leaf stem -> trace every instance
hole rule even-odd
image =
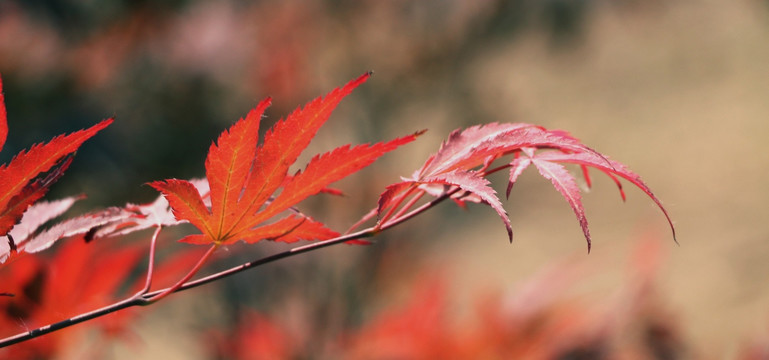
[[[399,196],[398,200],[396,201],[385,215],[381,217],[379,223],[382,224],[387,222],[390,218],[396,212],[403,202],[413,191],[417,189],[417,186],[411,185],[406,192]]]
[[[396,219],[400,217],[412,207],[416,203],[424,196],[425,192],[424,190],[421,190],[415,194],[406,204],[401,207],[400,211],[397,212],[394,216]],[[404,199],[405,197],[407,195],[404,195]]]
[[[155,230],[151,239],[150,254],[149,253],[148,267],[145,284],[143,288],[136,295],[137,297],[146,294],[150,290],[154,271],[154,263],[157,240],[160,232],[162,228],[162,225],[157,225],[156,230]]]
[[[484,177],[485,177],[489,175],[500,171],[511,167],[511,166],[508,162],[508,164],[501,165],[495,168],[489,170],[487,169],[482,171],[480,175]]]
[[[158,301],[163,298],[178,290],[188,281],[201,269],[203,265],[210,257],[213,253],[219,246],[214,243],[198,261],[194,267],[181,279],[177,283],[170,287],[163,290],[156,295],[152,295],[145,293],[142,297],[146,300],[144,305],[148,305]]]

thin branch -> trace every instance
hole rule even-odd
[[[412,218],[429,209],[448,198],[461,189],[455,188],[403,215],[378,226],[371,227],[351,234],[343,235],[336,238],[312,243],[292,248],[288,250],[246,263],[228,269],[196,280],[188,281],[198,270],[216,248],[216,245],[212,246],[185,278],[173,286],[167,288],[141,294],[137,294],[129,298],[74,317],[0,340],[0,348],[12,345],[118,311],[130,307],[148,305],[170,294],[187,290],[215,281],[226,278],[246,270],[282,259],[356,239],[372,237],[383,231],[398,225]]]
[[[65,320],[12,336],[1,340],[0,343],[0,348],[8,346],[28,340],[65,328],[90,320],[133,306],[141,305],[145,300],[140,297],[138,298],[132,297],[122,301],[85,313],[76,316]]]
[[[259,259],[239,265],[199,279],[187,282],[174,291],[179,292],[187,290],[225,278],[255,267],[307,252],[346,242],[351,240],[372,237],[378,233],[373,227],[351,234],[345,235],[332,239],[316,242],[302,246],[297,247]],[[145,297],[151,297],[169,289],[163,289],[145,294]]]

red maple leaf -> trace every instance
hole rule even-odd
[[[450,193],[453,199],[463,205],[463,200],[481,201],[492,207],[502,219],[512,242],[512,228],[505,210],[485,176],[508,167],[510,171],[507,195],[523,170],[532,164],[538,169],[540,174],[551,182],[569,203],[578,219],[590,251],[591,239],[579,189],[574,178],[561,163],[578,164],[583,170],[586,181],[589,185],[588,167],[596,168],[609,176],[617,184],[624,200],[624,192],[618,177],[626,179],[646,193],[660,208],[670,224],[675,240],[675,230],[667,212],[659,200],[638,176],[621,163],[614,161],[586,146],[566,132],[559,130],[549,130],[529,124],[502,124],[492,123],[452,132],[436,154],[430,157],[422,167],[410,178],[404,178],[402,182],[390,185],[380,197],[377,212],[380,217],[380,225],[391,219],[397,208],[411,195],[418,196],[425,193],[438,196]],[[492,163],[503,156],[512,154],[514,158],[499,168],[489,169]],[[436,185],[443,186],[443,191],[436,192]]]
[[[20,219],[29,206],[42,197],[47,191],[49,186],[57,180],[69,165],[71,160],[67,157],[78,149],[82,143],[110,124],[113,119],[107,119],[87,129],[78,131],[68,135],[59,135],[46,144],[35,144],[27,151],[23,150],[14,157],[9,163],[0,166],[0,235],[6,235]],[[2,149],[8,134],[6,111],[2,92],[2,82],[0,78],[0,149]],[[46,176],[38,179],[38,175],[49,172]]]
[[[304,239],[326,239],[339,235],[306,215],[294,213],[269,224],[262,223],[287,210],[308,197],[327,190],[327,186],[363,168],[385,153],[414,140],[420,133],[373,145],[343,146],[312,158],[304,170],[292,175],[287,174],[289,170],[340,101],[355,88],[370,77],[367,73],[322,97],[317,98],[274,125],[266,134],[262,145],[257,147],[259,123],[264,111],[270,103],[269,97],[260,103],[246,116],[220,135],[216,143],[211,144],[205,164],[210,191],[210,208],[203,202],[203,195],[189,181],[174,179],[149,183],[166,197],[177,219],[188,221],[200,230],[203,234],[190,235],[179,241],[197,244],[228,244],[240,240],[252,243],[265,239],[288,242]],[[273,194],[282,187],[278,195]]]

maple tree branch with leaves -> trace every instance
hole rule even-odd
[[[406,221],[448,199],[463,207],[469,202],[487,204],[499,215],[512,242],[513,232],[509,217],[486,176],[504,170],[509,170],[508,196],[519,175],[532,164],[562,194],[576,215],[590,250],[591,239],[579,189],[574,178],[563,164],[575,164],[582,170],[586,183],[590,184],[589,167],[603,172],[617,184],[624,201],[620,177],[640,188],[658,205],[669,223],[675,240],[675,229],[665,208],[639,176],[620,163],[609,159],[565,132],[522,123],[490,123],[452,132],[437,152],[409,177],[386,187],[373,210],[366,214],[342,235],[295,208],[303,200],[323,192],[337,192],[328,186],[364,168],[386,153],[415,140],[423,131],[386,142],[354,146],[346,145],[313,157],[302,171],[289,175],[290,169],[341,100],[370,77],[372,73],[366,73],[343,86],[298,108],[267,131],[259,145],[259,123],[272,99],[267,98],[218,137],[210,147],[205,162],[206,180],[189,180],[170,179],[148,183],[162,194],[153,203],[110,208],[67,219],[41,231],[42,225],[66,212],[80,197],[72,197],[54,201],[40,201],[50,185],[61,177],[72,160],[72,155],[83,142],[108,126],[113,119],[103,121],[88,129],[59,137],[21,152],[8,164],[0,167],[0,232],[6,239],[0,243],[0,261],[9,267],[18,256],[42,251],[63,238],[79,237],[88,242],[96,242],[142,230],[155,229],[150,239],[147,270],[139,291],[124,300],[0,340],[0,347],[15,344],[130,307],[150,305],[172,294],[206,284],[278,260],[341,243],[358,244]],[[156,274],[155,254],[160,230],[184,223],[193,224],[201,233],[184,236],[179,242],[208,246],[208,250],[173,285],[157,290],[151,290]],[[316,241],[245,263],[211,275],[195,278],[218,248],[237,242],[256,243],[264,240],[291,243],[301,240]],[[6,110],[0,81],[0,150],[7,136]],[[6,298],[15,294],[0,288]],[[364,230],[354,230],[373,222]]]

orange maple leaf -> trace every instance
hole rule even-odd
[[[252,243],[266,239],[289,242],[305,239],[327,239],[340,235],[307,216],[295,213],[269,224],[262,224],[267,220],[287,210],[308,197],[326,190],[326,186],[363,168],[385,153],[414,140],[421,132],[387,142],[351,147],[347,145],[312,158],[304,171],[289,176],[288,171],[342,99],[371,76],[368,72],[342,87],[312,101],[275,124],[266,134],[263,145],[257,147],[260,118],[271,101],[269,97],[261,102],[246,116],[220,135],[216,143],[211,145],[205,164],[207,177],[210,187],[211,208],[205,205],[203,197],[190,181],[171,179],[149,183],[166,197],[177,219],[189,221],[203,233],[190,235],[179,241],[197,244],[228,244],[240,240]],[[280,187],[284,189],[276,196],[272,196]]]

